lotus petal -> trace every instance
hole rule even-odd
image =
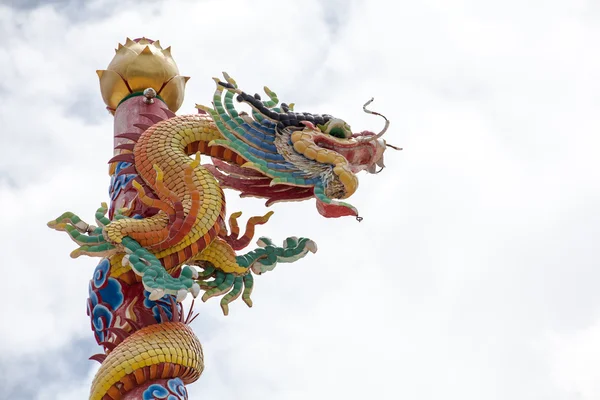
[[[130,91],[127,85],[119,74],[111,70],[98,70],[97,73],[99,77],[102,96],[105,103],[109,108],[115,109],[123,98],[130,94]]]
[[[174,112],[178,110],[181,105],[182,105],[184,98],[185,85],[189,77],[185,77],[179,75],[172,78],[163,88],[159,93],[159,94],[164,100],[170,110]]]

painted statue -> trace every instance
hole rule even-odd
[[[202,346],[188,325],[194,317],[193,309],[185,313],[181,303],[189,292],[195,297],[202,291],[202,301],[218,296],[224,314],[228,315],[230,303],[239,297],[250,307],[255,276],[273,270],[277,264],[293,262],[316,250],[316,244],[308,238],[288,237],[280,246],[264,236],[258,239],[258,248],[240,253],[252,242],[256,226],[267,223],[272,213],[249,218],[243,235],[236,220],[242,212],[233,212],[227,219],[223,187],[238,190],[242,195],[264,198],[267,206],[276,202],[316,199],[317,212],[326,217],[359,216],[356,208],[341,201],[351,196],[359,186],[356,173],[363,170],[372,173],[383,166],[383,154],[388,144],[381,138],[390,123],[378,134],[370,132],[353,133],[346,122],[333,116],[294,111],[293,104],[280,103],[275,93],[265,87],[266,99],[242,91],[231,77],[224,73],[222,79],[213,78],[216,86],[211,107],[198,105],[198,114],[178,116],[174,113],[182,104],[187,77],[181,76],[168,48],[163,50],[158,41],[142,38],[119,45],[114,58],[106,70],[98,71],[103,99],[114,118],[114,155],[110,160],[110,205],[103,203],[96,213],[96,226],[86,223],[69,211],[47,224],[53,229],[66,231],[79,246],[70,256],[88,255],[101,258],[89,286],[88,313],[96,340],[105,352],[91,357],[102,364],[92,384],[90,399],[188,399],[185,385],[197,380],[204,368]],[[235,102],[247,104],[249,112],[237,111]],[[208,156],[213,163],[201,164],[201,155]]]

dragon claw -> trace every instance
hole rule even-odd
[[[177,302],[181,302],[184,301],[187,296],[188,293],[189,292],[184,289],[181,289],[177,291],[176,300]]]
[[[160,299],[165,296],[165,291],[162,289],[155,288],[157,289],[155,289],[150,290],[150,292],[149,299],[152,301],[156,301]]]
[[[194,283],[192,286],[192,288],[190,290],[193,297],[196,298],[199,294],[201,288],[200,287],[198,283]]]
[[[251,308],[253,303],[250,297],[254,283],[253,273],[259,275],[265,272],[273,270],[278,263],[291,263],[303,257],[309,252],[313,253],[317,251],[316,243],[310,239],[292,236],[287,238],[281,247],[275,245],[271,239],[261,236],[257,242],[258,248],[244,255],[237,256],[236,261],[238,265],[246,269],[246,273],[239,275],[232,273],[226,273],[213,267],[205,268],[198,286],[206,291],[201,299],[205,302],[212,297],[224,295],[220,303],[224,315],[229,315],[229,304],[241,296],[243,301]],[[214,277],[212,281],[206,280]]]

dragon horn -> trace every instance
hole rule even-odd
[[[377,112],[372,111],[367,109],[366,107],[373,102],[374,98],[372,98],[364,104],[363,107],[364,112],[375,115],[381,116],[386,122],[384,127],[382,131],[376,135],[369,136],[364,138],[360,138],[359,140],[363,142],[369,142],[381,138],[383,135],[387,130],[389,126],[390,122],[385,116]]]

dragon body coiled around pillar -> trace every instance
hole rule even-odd
[[[92,357],[102,363],[94,381],[90,398],[97,399],[147,398],[134,391],[146,385],[172,385],[194,382],[203,370],[203,358],[200,344],[186,324],[194,317],[184,318],[181,302],[189,292],[195,297],[203,290],[202,301],[220,295],[223,314],[229,314],[229,304],[240,296],[248,306],[252,306],[253,275],[273,270],[278,263],[293,262],[316,250],[316,244],[308,238],[288,237],[280,247],[266,237],[259,237],[257,249],[237,254],[251,243],[257,225],[266,224],[273,212],[248,219],[243,236],[237,221],[242,212],[232,213],[227,221],[224,188],[239,190],[242,196],[265,198],[267,206],[280,201],[297,201],[316,198],[318,212],[326,217],[359,216],[356,208],[340,200],[350,197],[358,188],[356,173],[363,170],[373,173],[383,165],[383,153],[388,145],[381,137],[388,127],[388,120],[381,134],[365,132],[354,135],[346,121],[327,115],[294,112],[292,104],[281,103],[274,92],[265,87],[267,101],[239,89],[234,79],[225,73],[223,79],[214,78],[216,86],[211,107],[198,105],[198,114],[177,116],[173,111],[182,103],[172,92],[188,80],[177,75],[161,85],[132,88],[132,78],[126,88],[131,92],[116,102],[113,97],[103,94],[116,119],[123,115],[133,121],[124,131],[115,132],[115,156],[109,161],[112,176],[110,206],[103,203],[96,213],[96,225],[86,223],[69,211],[48,224],[51,228],[67,232],[79,246],[71,257],[84,255],[102,258],[90,283],[88,312],[97,342],[104,347],[105,353]],[[138,50],[135,57],[171,58],[156,42],[141,38],[120,47],[117,52]],[[100,72],[101,85],[107,81],[113,91],[122,87],[118,77],[108,70]],[[247,111],[237,110],[235,101],[246,105]],[[190,349],[182,351],[177,349],[183,342]],[[207,156],[212,163],[200,163]]]

